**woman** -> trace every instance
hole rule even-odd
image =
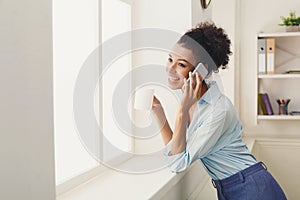
[[[255,158],[249,151],[241,137],[242,126],[229,99],[220,92],[217,84],[213,81],[204,80],[198,73],[191,73],[200,61],[205,65],[208,71],[209,75],[213,72],[218,72],[219,68],[225,68],[229,61],[230,49],[230,41],[222,28],[218,28],[213,24],[207,22],[201,24],[187,32],[180,38],[170,54],[166,66],[169,87],[174,90],[181,89],[183,94],[180,104],[177,110],[176,122],[173,132],[166,119],[163,108],[159,100],[155,96],[152,110],[161,129],[161,135],[166,146],[165,157],[172,172],[178,173],[187,169],[195,160],[199,160],[212,179],[214,186],[217,190],[218,195],[218,199],[241,200],[245,200],[249,199],[254,200],[282,200],[287,198],[277,182],[267,170],[263,163],[257,162]]]

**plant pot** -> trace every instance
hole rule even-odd
[[[286,31],[289,32],[295,32],[299,31],[299,26],[286,26]]]

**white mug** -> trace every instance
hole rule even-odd
[[[134,105],[134,109],[139,110],[151,110],[153,102],[154,93],[154,89],[150,89],[142,88],[138,90],[135,93]]]

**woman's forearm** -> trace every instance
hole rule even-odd
[[[189,122],[189,114],[187,110],[182,109],[182,107],[180,107],[177,112],[177,117],[176,119],[174,131],[172,144],[171,153],[173,155],[183,152],[186,148],[186,134],[187,126]]]
[[[167,145],[172,138],[173,133],[170,127],[165,115],[163,111],[159,111],[161,112],[155,112],[154,115],[158,124],[164,144]]]

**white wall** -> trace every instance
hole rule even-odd
[[[216,0],[211,2],[211,6],[208,8],[211,8],[212,21],[219,27],[222,27],[228,35],[228,36],[231,41],[231,47],[232,55],[230,56],[230,60],[228,64],[228,68],[224,70],[220,69],[219,75],[221,79],[223,84],[218,86],[223,88],[226,95],[232,102],[237,110],[239,109],[238,104],[238,99],[237,92],[239,88],[237,87],[239,84],[238,79],[236,79],[236,72],[238,68],[235,64],[239,53],[237,48],[236,48],[238,40],[237,31],[238,19],[236,18],[237,14],[237,9],[236,4],[237,0],[226,0],[228,1],[220,0]]]
[[[11,200],[51,200],[55,199],[54,162],[53,125],[52,56],[52,2],[49,0],[32,0],[28,1],[6,0],[0,0],[0,7],[0,99],[0,132],[1,136],[0,145],[0,156],[1,160],[0,169],[0,199]]]
[[[167,0],[163,1],[157,0],[150,1],[146,0],[133,1],[133,28],[144,28],[148,27],[156,28],[169,29],[175,31],[182,32],[189,28],[191,24],[191,1],[173,0]]]
[[[191,15],[192,17],[192,26],[194,26],[199,23],[203,21],[210,21],[212,18],[212,5],[211,3],[207,9],[204,9],[202,8],[199,0],[192,0],[191,3],[192,11]]]

